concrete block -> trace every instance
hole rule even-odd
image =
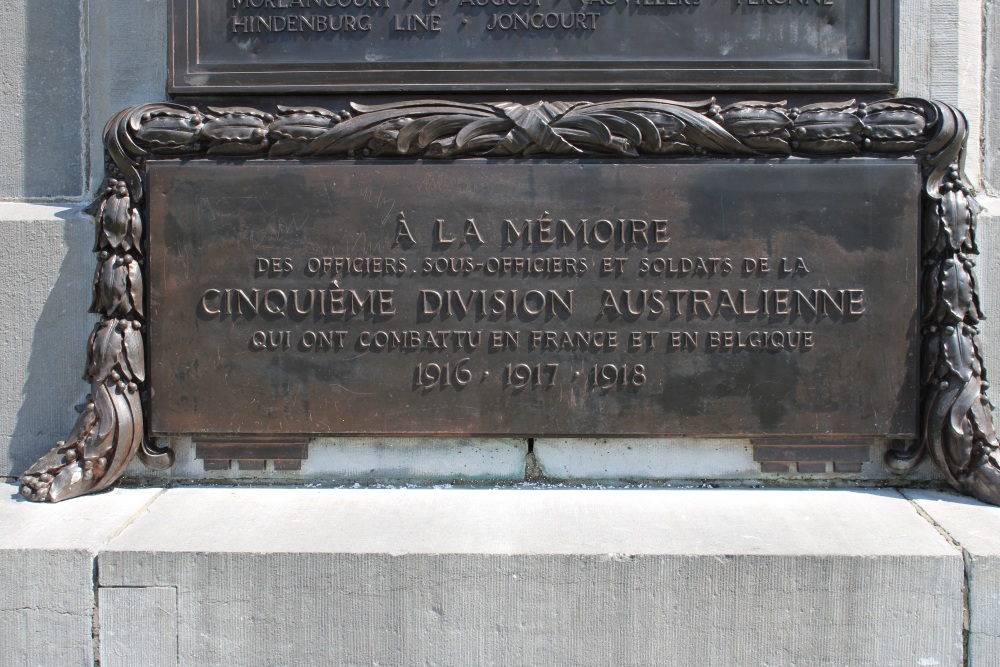
[[[52,205],[0,203],[0,285],[0,312],[4,313],[3,343],[0,347],[0,375],[4,380],[0,385],[0,475],[17,476],[68,433],[76,418],[75,405],[83,401],[90,387],[81,380],[86,360],[86,343],[95,318],[87,313],[91,298],[91,285],[95,262],[93,252],[93,222],[76,208]]]
[[[474,490],[466,489],[320,490],[199,488],[168,490],[99,555],[100,586],[177,587],[178,665],[568,665],[749,665],[753,664],[958,665],[962,658],[962,557],[905,499],[893,492],[741,490]]]
[[[170,2],[166,0],[104,0],[88,3],[89,61],[91,168],[90,191],[95,192],[103,180],[103,129],[108,120],[116,113],[132,105],[166,101],[169,10]]]
[[[34,0],[6,0],[0,13],[0,113],[4,120],[4,131],[0,137],[0,199],[63,197],[75,198],[83,195],[87,152],[81,38],[84,23],[79,2],[38,2]]]
[[[136,461],[126,473],[129,479],[196,479],[294,481],[321,479],[326,482],[361,481],[425,482],[523,480],[525,475],[526,440],[486,438],[359,438],[321,438],[310,442],[308,457],[299,471],[275,470],[270,462],[260,471],[241,470],[234,460],[228,470],[206,471],[202,460],[195,459],[195,447],[190,439],[175,438],[170,441],[177,455],[176,465],[168,471],[150,471]]]
[[[177,663],[177,593],[175,588],[146,587],[142,588],[101,588],[98,592],[101,667],[175,667]]]
[[[1000,507],[989,506],[967,497],[927,491],[907,490],[904,494],[914,502],[946,533],[961,547],[964,553],[968,584],[969,624],[968,667],[994,667],[1000,663],[1000,618],[996,612],[1000,607]]]
[[[0,487],[0,569],[0,652],[4,663],[28,667],[92,667],[94,663],[93,618],[95,577],[94,556],[103,544],[154,498],[159,490],[120,490],[55,505],[29,503],[19,496],[15,485],[8,484]]]
[[[524,478],[525,457],[527,452],[527,442],[523,440],[492,438],[350,438],[332,438],[314,441],[310,448],[310,458],[303,462],[303,474],[325,474],[343,478],[369,479],[464,480],[519,480]]]
[[[760,470],[752,455],[750,441],[725,439],[637,439],[613,438],[592,440],[576,438],[540,438],[534,440],[534,456],[542,474],[554,479],[617,480],[647,480],[743,478],[759,476]]]
[[[1000,197],[1000,0],[986,0],[984,8],[984,92],[983,96],[984,140],[983,150],[984,156],[984,185],[987,193],[995,197]]]

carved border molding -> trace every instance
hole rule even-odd
[[[21,492],[30,500],[56,502],[106,488],[118,480],[136,454],[150,467],[165,468],[173,464],[173,452],[154,448],[144,435],[145,383],[143,215],[145,165],[148,160],[216,156],[267,158],[405,157],[409,158],[652,157],[712,156],[727,157],[887,154],[921,157],[925,181],[922,220],[922,437],[908,448],[889,451],[886,463],[901,473],[914,467],[927,452],[952,486],[985,502],[1000,505],[1000,445],[993,427],[978,326],[982,317],[974,272],[976,218],[981,209],[972,196],[961,166],[968,127],[963,113],[945,103],[901,97],[866,105],[848,101],[790,108],[784,103],[746,101],[720,108],[713,99],[691,103],[651,99],[625,99],[599,103],[557,102],[477,104],[425,99],[377,106],[352,105],[350,110],[276,106],[276,113],[245,107],[191,107],[165,103],[131,107],[114,116],[105,127],[106,177],[100,194],[89,210],[96,218],[97,265],[91,311],[101,316],[89,340],[85,378],[92,390],[70,435],[21,476]]]

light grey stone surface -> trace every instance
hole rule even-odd
[[[984,69],[983,52],[983,6],[981,1],[961,1],[954,3],[932,3],[932,13],[945,10],[949,29],[953,24],[957,42],[953,45],[949,39],[947,44],[934,44],[935,53],[949,54],[955,64],[954,78],[957,82],[957,95],[953,103],[962,110],[968,121],[968,143],[970,147],[966,161],[966,173],[977,188],[983,179],[983,158],[982,147],[984,126],[983,105],[983,73]],[[948,7],[957,7],[957,26],[952,17]],[[932,27],[932,34],[936,33],[939,25]],[[932,71],[932,78],[937,74]]]
[[[899,0],[900,84],[899,95],[937,99],[960,107],[970,120],[970,152],[966,169],[975,184],[981,181],[982,96],[982,36],[983,20],[980,2],[964,2],[943,3],[932,0]]]
[[[897,493],[839,491],[372,490],[171,489],[109,545],[99,558],[100,586],[178,588],[178,665],[283,665],[290,664],[387,665],[542,665],[758,664],[957,665],[962,653],[962,563],[959,553]]]
[[[152,587],[138,588],[100,588],[98,592],[98,605],[101,667],[177,667],[177,592],[175,588]]]
[[[87,144],[84,118],[86,114],[81,33],[85,24],[81,10],[84,4],[76,1],[42,2],[35,0],[5,0],[0,15],[0,113],[4,120],[4,130],[0,138],[0,199],[29,198],[79,198],[84,191]]]
[[[994,667],[1000,664],[1000,556],[1000,507],[989,506],[969,498],[956,495],[926,491],[906,490],[905,495],[912,500],[944,531],[963,548],[968,580],[970,623],[967,667]]]
[[[932,77],[936,70],[938,78],[952,69],[943,66],[941,62],[946,54],[937,54],[931,50],[931,27],[933,20],[930,9],[933,4],[932,0],[899,0],[899,62],[900,94],[906,96],[929,97],[934,84]],[[947,31],[947,26],[942,26],[942,30]]]
[[[16,476],[67,434],[75,421],[74,405],[83,401],[90,386],[81,380],[86,360],[86,343],[95,319],[87,313],[90,302],[94,262],[92,220],[77,209],[56,205],[0,203],[0,312],[4,312],[3,343],[0,347],[0,462],[0,475]]]
[[[93,667],[95,658],[92,637],[95,580],[94,555],[107,541],[156,496],[158,490],[118,490],[57,505],[40,505],[27,502],[17,495],[17,486],[7,484],[0,487],[0,590],[0,663],[27,667]]]
[[[984,182],[987,193],[995,197],[1000,197],[1000,0],[986,0],[984,4],[985,43],[984,48],[984,111],[983,116],[985,121],[983,150],[984,158]]]
[[[100,186],[103,176],[103,128],[114,114],[130,106],[143,103],[166,101],[168,21],[170,0],[90,0],[88,16],[89,33],[88,48],[89,57],[91,193]]]

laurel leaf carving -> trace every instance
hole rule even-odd
[[[121,246],[129,230],[129,225],[132,215],[131,200],[128,194],[124,190],[124,185],[120,185],[114,195],[108,199],[103,208],[101,223],[104,238],[110,247],[116,248]]]
[[[895,109],[872,112],[868,112],[864,122],[867,135],[874,139],[883,140],[900,140],[913,139],[922,135],[926,126],[926,121],[920,114],[911,109]]]
[[[122,348],[122,337],[117,327],[118,319],[107,319],[97,323],[91,335],[89,350],[89,356],[85,379],[94,382],[101,381],[109,375],[121,358]]]
[[[973,305],[971,277],[960,263],[952,259],[946,261],[941,272],[941,291],[939,297],[955,321],[960,322],[977,319]]]
[[[145,364],[144,347],[141,335],[138,329],[130,323],[123,332],[123,344],[127,365],[136,381],[141,383],[145,381]]]
[[[126,265],[128,276],[129,295],[132,307],[139,316],[144,316],[144,305],[143,276],[140,265],[137,261],[129,261]]]

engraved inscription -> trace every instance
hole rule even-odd
[[[399,90],[419,86],[421,90],[607,88],[809,88],[821,83],[844,88],[890,89],[894,86],[895,6],[889,0],[435,0],[174,0],[171,88],[176,92],[237,89],[246,91]]]
[[[912,162],[883,163],[859,158],[835,162],[635,164],[573,163],[493,164],[485,161],[428,167],[402,163],[234,166],[224,183],[203,165],[152,165],[151,223],[153,430],[159,433],[229,432],[396,433],[656,434],[710,432],[715,434],[828,432],[912,434],[916,416],[912,357],[916,308],[914,219],[917,170]],[[914,187],[871,210],[892,179],[912,180]]]
[[[772,23],[819,29],[822,24],[838,20],[839,15],[830,8],[853,0],[734,0],[730,2],[702,4],[701,0],[571,0],[466,0],[229,0],[218,0],[227,6],[224,33],[238,42],[282,36],[305,38],[310,35],[369,33],[390,37],[393,32],[418,33],[431,37],[438,37],[429,33],[457,34],[467,39],[492,33],[536,33],[579,37],[599,29],[620,36],[627,34],[645,39],[665,25],[673,28],[689,25],[704,13],[707,21],[720,19],[742,7],[781,5],[797,13],[797,18],[771,18]],[[834,55],[829,44],[807,44],[807,40],[789,34],[789,51],[813,49],[816,54]],[[718,54],[734,47],[740,51],[753,48],[749,42],[729,40],[714,47]],[[759,25],[759,21],[751,15],[744,15],[735,22],[747,26]],[[855,1],[850,11],[859,11],[865,6]]]
[[[227,15],[228,31],[235,36],[287,33],[367,32],[381,23],[398,32],[441,32],[443,25],[470,27],[470,17],[479,17],[478,25],[467,29],[491,31],[549,31],[596,30],[602,16],[623,17],[633,21],[663,21],[662,17],[648,10],[652,8],[702,8],[702,0],[578,0],[575,7],[559,7],[565,3],[560,0],[423,0],[425,13],[398,10],[413,9],[411,0],[225,0],[231,10]],[[847,0],[734,0],[735,6],[759,7],[780,6],[804,12],[812,8],[832,7]],[[820,11],[814,21],[831,18]]]

